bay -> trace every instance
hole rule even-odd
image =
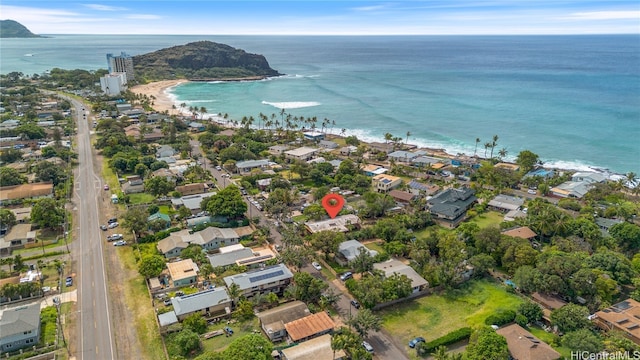
[[[133,55],[199,40],[211,40],[264,55],[273,68],[287,75],[262,81],[244,82],[187,83],[171,90],[176,102],[206,108],[209,113],[226,113],[238,121],[244,116],[258,118],[259,113],[279,115],[282,108],[293,116],[316,116],[320,122],[325,118],[337,123],[331,131],[337,135],[342,128],[364,140],[381,140],[387,132],[404,139],[410,131],[409,142],[428,147],[444,148],[452,153],[485,154],[484,143],[499,135],[497,150],[505,147],[511,160],[521,150],[527,149],[539,154],[547,166],[571,169],[601,168],[619,173],[640,172],[640,39],[637,35],[558,36],[382,36],[360,37],[338,36],[217,36],[53,35],[46,39],[1,39],[0,73],[19,71],[26,74],[37,73],[56,67],[70,69],[78,68],[93,70],[106,67],[106,53],[126,52]],[[476,150],[476,137],[481,140]]]

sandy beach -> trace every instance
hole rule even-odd
[[[133,93],[156,97],[155,98],[153,108],[159,112],[167,111],[175,114],[179,109],[175,110],[171,107],[175,105],[173,101],[165,92],[168,88],[188,82],[188,80],[182,79],[176,80],[165,80],[142,85],[136,85],[130,89]]]

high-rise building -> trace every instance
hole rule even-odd
[[[122,72],[126,73],[127,81],[132,81],[134,78],[133,60],[132,57],[124,52],[121,52],[120,56],[115,56],[110,53],[106,55],[108,64],[108,69],[109,73],[113,73]]]
[[[122,92],[127,88],[126,83],[127,85],[126,73],[122,72],[115,72],[106,75],[100,78],[100,82],[102,91],[107,95],[113,96],[114,95],[118,95]]]

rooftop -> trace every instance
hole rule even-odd
[[[502,234],[507,236],[525,239],[531,239],[536,237],[537,235],[535,232],[528,227],[524,226],[525,227],[520,227],[508,230],[502,232]]]
[[[294,276],[289,269],[283,264],[280,264],[262,269],[229,276],[225,277],[224,280],[227,286],[231,286],[234,283],[238,285],[240,290],[245,290],[253,287],[281,281],[281,280],[290,279]]]
[[[224,303],[230,303],[231,300],[225,287],[216,287],[216,288],[184,296],[171,298],[171,301],[176,315],[179,316],[195,312]]]
[[[627,299],[600,311],[595,314],[597,317],[604,320],[619,330],[624,332],[636,339],[636,343],[640,338],[640,302],[632,299]]]
[[[196,276],[199,269],[197,265],[192,259],[186,259],[179,261],[175,262],[167,263],[167,267],[169,271],[172,280],[176,281]]]
[[[4,337],[8,337],[12,335],[16,335],[27,331],[31,331],[38,328],[40,324],[40,303],[38,302],[29,305],[25,305],[12,308],[6,309],[0,313],[0,334]]]
[[[374,269],[382,271],[385,273],[385,277],[388,277],[394,274],[403,275],[407,276],[411,281],[411,286],[414,288],[424,286],[429,286],[428,281],[418,274],[414,269],[398,260],[392,259],[381,263],[376,263],[373,265]]]
[[[294,342],[314,335],[332,330],[335,326],[334,322],[324,310],[319,312],[287,323],[285,323],[285,327],[290,338]]]
[[[349,261],[353,260],[355,258],[359,255],[360,249],[363,249],[367,251],[371,257],[377,256],[378,252],[377,251],[369,249],[357,240],[349,240],[339,244],[338,251],[340,253]]]
[[[506,338],[509,352],[514,359],[523,360],[554,360],[559,359],[561,355],[547,344],[533,336],[530,332],[526,330],[517,324],[510,324],[495,331]]]
[[[312,233],[328,230],[334,231],[345,232],[349,231],[347,225],[357,225],[360,223],[360,219],[356,215],[350,214],[335,217],[334,219],[330,219],[321,221],[313,222],[306,222],[305,225],[308,230]]]
[[[329,360],[346,358],[346,353],[342,350],[335,351],[335,358],[331,345],[331,335],[327,334],[303,342],[295,346],[281,350],[286,360]]]
[[[310,315],[310,311],[305,303],[301,301],[293,301],[265,311],[257,313],[256,315],[260,320],[264,329],[268,332],[271,331],[276,332],[284,329],[284,324]]]

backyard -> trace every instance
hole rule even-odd
[[[484,325],[484,320],[491,314],[498,310],[516,310],[519,304],[523,302],[518,296],[508,293],[504,287],[488,280],[478,280],[467,283],[463,288],[439,294],[429,295],[421,298],[384,309],[379,312],[383,319],[383,326],[399,343],[404,344],[409,354],[415,354],[405,345],[414,337],[421,336],[429,342],[454,330],[468,326],[474,328]]]

